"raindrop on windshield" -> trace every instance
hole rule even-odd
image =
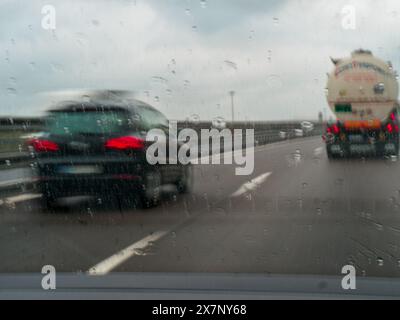
[[[228,60],[225,60],[224,63],[231,68],[235,70],[239,69],[238,68],[236,63],[232,61]]]
[[[226,122],[224,118],[222,117],[217,117],[212,120],[212,126],[217,129],[221,129],[219,130],[226,128]]]
[[[162,83],[164,84],[168,82],[169,81],[165,78],[160,76],[153,76],[152,79],[153,82]]]
[[[15,88],[11,87],[10,87],[8,88],[7,89],[7,94],[10,95],[15,96],[17,94],[17,90]]]
[[[200,121],[200,116],[196,114],[192,114],[189,118],[189,122],[193,124],[198,124]]]
[[[269,75],[267,79],[267,86],[272,89],[278,89],[282,88],[283,83],[281,77],[277,75]]]

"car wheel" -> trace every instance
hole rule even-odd
[[[148,171],[144,176],[143,179],[142,193],[141,197],[142,203],[144,208],[148,208],[156,205],[160,202],[161,196],[161,173],[157,170]]]
[[[187,165],[183,167],[181,176],[177,183],[178,192],[181,193],[188,193],[192,192],[194,179],[193,181],[193,169],[192,165]]]

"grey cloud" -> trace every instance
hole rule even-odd
[[[172,118],[184,118],[197,112],[201,118],[230,117],[228,90],[236,90],[237,115],[250,119],[272,119],[315,118],[319,110],[327,107],[324,95],[326,74],[332,67],[328,56],[342,56],[359,47],[371,48],[382,59],[392,60],[395,68],[399,67],[399,45],[394,31],[400,27],[400,5],[395,1],[386,1],[386,5],[377,7],[374,1],[233,1],[207,0],[207,8],[201,8],[200,0],[148,1],[132,0],[98,1],[50,1],[57,8],[57,28],[55,32],[45,31],[40,26],[42,5],[49,1],[18,1],[3,1],[0,19],[0,114],[34,115],[45,106],[44,101],[37,98],[39,92],[75,88],[105,88],[135,90],[140,98],[153,104]],[[348,3],[354,4],[357,10],[357,29],[348,31],[341,27],[341,8]],[[226,60],[234,62],[238,68],[233,68]],[[166,81],[157,81],[155,77],[162,77]],[[190,16],[184,11],[190,8]],[[275,76],[275,83],[269,80]]]

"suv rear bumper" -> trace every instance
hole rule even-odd
[[[115,175],[113,176],[81,177],[48,177],[42,176],[38,177],[37,186],[40,192],[49,197],[55,198],[82,195],[107,195],[120,194],[128,192],[134,192],[142,187],[142,177],[133,175]]]
[[[67,157],[63,158],[38,159],[37,163],[36,174],[37,185],[40,192],[50,197],[57,197],[81,195],[116,194],[134,190],[142,185],[142,177],[145,171],[145,164],[137,159],[115,158],[99,158],[95,157],[79,158]],[[94,172],[82,172],[82,168],[95,168]]]

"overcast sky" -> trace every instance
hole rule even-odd
[[[396,70],[400,70],[400,1],[347,1],[316,1],[304,0],[282,1],[248,0],[149,0],[82,0],[78,1],[0,0],[0,115],[16,115],[35,116],[46,106],[43,98],[48,92],[70,89],[89,88],[134,90],[139,98],[155,106],[172,119],[184,119],[196,114],[202,119],[211,119],[218,116],[231,119],[229,91],[235,90],[235,118],[248,120],[309,119],[316,118],[319,110],[328,109],[325,97],[326,73],[333,69],[329,57],[341,57],[360,47],[372,50],[375,55],[392,62]],[[42,7],[49,4],[56,8],[56,27],[55,31],[42,29]],[[343,28],[343,6],[355,6],[355,30]]]

